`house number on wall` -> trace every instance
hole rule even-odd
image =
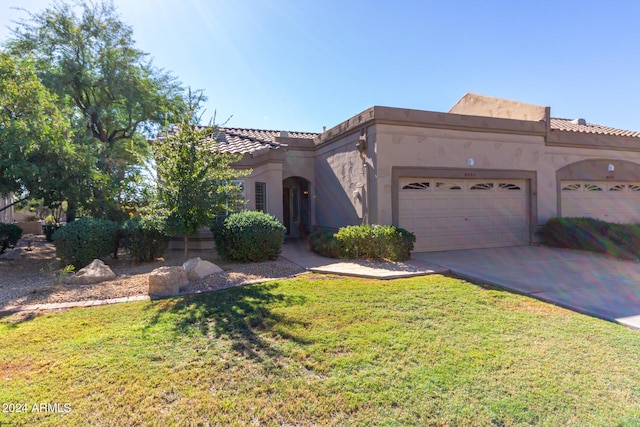
[[[465,172],[464,175],[466,177],[475,177],[476,175],[475,173],[471,172]]]
[[[613,175],[607,175],[606,178],[608,180],[614,180],[615,178],[615,176]]]

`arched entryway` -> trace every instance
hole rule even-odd
[[[289,177],[283,181],[283,222],[286,228],[286,236],[293,238],[306,237],[310,229],[310,224],[309,181],[301,177]]]

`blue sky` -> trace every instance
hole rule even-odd
[[[585,118],[588,122],[640,131],[640,12],[640,2],[632,0],[592,1],[493,1],[442,1],[226,0],[114,0],[123,20],[132,26],[137,47],[151,55],[156,65],[174,73],[185,85],[204,90],[209,99],[205,119],[217,112],[218,124],[230,117],[227,126],[316,132],[339,123],[375,104],[446,112],[466,91],[548,106],[555,118]],[[0,41],[8,38],[11,21],[26,15],[11,6],[39,12],[51,2],[42,0],[2,0],[0,7]]]

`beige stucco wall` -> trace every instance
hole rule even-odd
[[[13,223],[14,219],[14,208],[12,207],[0,212],[0,222],[5,223]],[[13,196],[8,197],[4,197],[0,195],[0,208],[7,206],[13,202]]]
[[[392,182],[392,167],[448,168],[467,169],[471,172],[481,169],[524,171],[536,171],[540,179],[543,169],[543,159],[545,151],[544,138],[540,136],[512,135],[508,134],[465,131],[402,126],[380,124],[376,126],[376,147],[378,163],[377,177],[378,185],[376,196],[379,201],[377,219],[379,223],[392,224],[392,186],[398,184]],[[467,166],[467,158],[474,158],[474,166]],[[555,200],[547,199],[543,203],[551,204]]]
[[[549,113],[548,107],[541,106],[493,97],[470,93],[466,93],[449,111],[449,113],[478,116],[534,121],[547,120]]]
[[[636,152],[569,147],[546,146],[543,136],[514,135],[499,133],[438,129],[378,124],[376,128],[377,183],[376,196],[379,202],[377,210],[377,223],[392,224],[391,196],[392,186],[398,184],[392,182],[391,171],[394,166],[431,168],[442,167],[467,169],[471,172],[482,169],[522,171],[535,171],[537,179],[537,188],[532,189],[536,198],[536,209],[537,225],[543,224],[551,217],[558,215],[558,197],[556,177],[557,170],[575,162],[592,159],[626,160],[640,164],[640,153]],[[607,171],[603,169],[600,176],[595,172],[594,179],[606,180]],[[467,158],[474,158],[475,166],[467,166]]]
[[[353,225],[362,223],[365,198],[364,190],[366,179],[362,158],[356,147],[360,134],[354,131],[317,149],[315,161],[315,225],[324,228],[336,228],[346,225]]]
[[[246,209],[255,210],[255,182],[267,182],[267,212],[279,219],[283,222],[282,190],[282,179],[283,167],[281,162],[272,162],[253,167],[251,175],[245,178],[245,194],[247,201]]]

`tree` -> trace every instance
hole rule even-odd
[[[190,96],[189,108],[173,132],[167,131],[163,137],[157,139],[154,145],[154,150],[157,173],[158,199],[161,209],[167,216],[172,233],[184,235],[185,259],[188,253],[188,236],[196,234],[203,226],[210,225],[216,215],[226,212],[230,206],[237,206],[241,188],[232,181],[251,172],[234,170],[230,164],[239,160],[241,155],[220,152],[216,138],[218,131],[217,126],[201,127],[197,125],[200,118],[197,114],[199,101],[203,100],[202,96],[195,100]]]
[[[53,92],[69,111],[69,117],[76,130],[75,144],[89,155],[95,172],[90,190],[82,200],[82,205],[91,215],[116,219],[122,212],[128,187],[137,180],[141,172],[141,166],[150,154],[145,132],[149,135],[172,118],[174,113],[183,109],[183,92],[175,77],[153,66],[147,55],[134,47],[131,27],[123,23],[112,2],[107,0],[102,2],[76,2],[81,14],[76,14],[73,5],[58,3],[37,14],[29,13],[29,19],[20,22],[7,46],[15,55],[33,55],[38,75],[46,87]]]
[[[32,60],[19,58],[0,51],[0,194],[16,193],[21,198],[43,198],[46,206],[52,207],[66,199],[72,199],[78,195],[79,188],[86,180],[90,172],[81,154],[71,142],[73,138],[73,130],[69,119],[57,105],[57,98],[44,87],[38,77]]]

